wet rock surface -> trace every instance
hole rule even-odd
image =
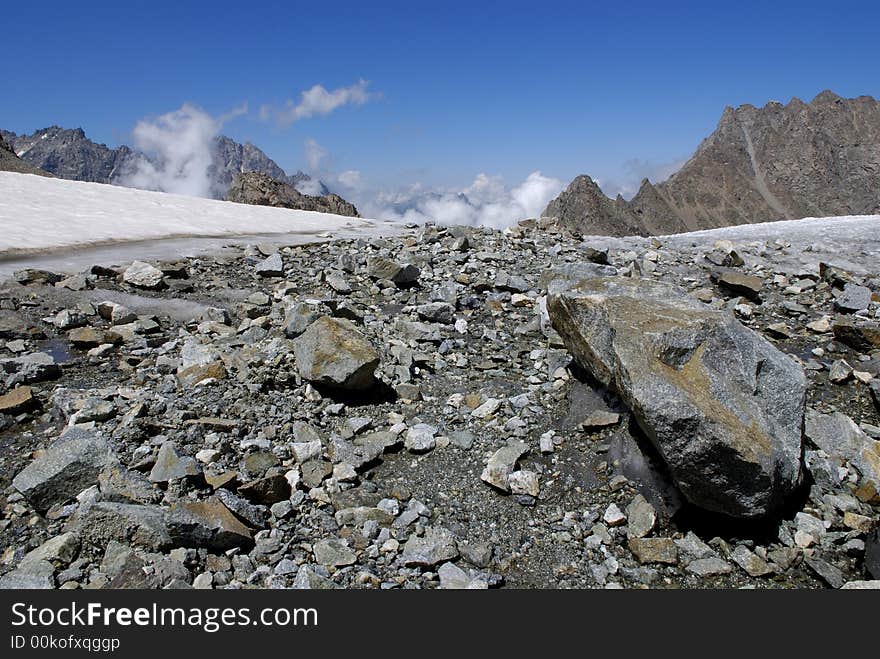
[[[791,246],[782,240],[577,239],[544,219],[499,231],[427,226],[395,238],[337,241],[277,249],[258,245],[226,253],[136,267],[106,263],[82,273],[24,273],[0,285],[0,587],[95,588],[190,586],[198,588],[497,588],[864,587],[878,579],[876,445],[880,438],[877,253],[854,250],[843,265],[822,265],[821,244]],[[616,345],[588,360],[555,319],[553,281],[561,270],[577,280],[602,279],[602,324],[615,328]],[[609,313],[614,290],[627,290],[634,301],[630,314]],[[689,390],[689,364],[706,377],[704,391]],[[642,339],[627,335],[627,327],[643,327]],[[719,267],[741,274],[720,280]],[[684,292],[660,295],[670,283]]]

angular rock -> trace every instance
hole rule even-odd
[[[509,477],[514,470],[519,459],[529,451],[529,447],[521,441],[510,440],[507,445],[494,453],[489,460],[481,475],[481,480],[505,492],[510,492]]]
[[[861,473],[863,478],[871,482],[876,489],[880,490],[880,442],[873,440],[849,417],[839,412],[827,415],[808,409],[805,419],[805,435],[811,442],[830,456],[839,460],[844,460],[855,466]]]
[[[772,573],[773,571],[769,564],[746,547],[742,545],[738,545],[731,555],[733,561],[752,577],[761,577]]]
[[[357,559],[355,552],[350,549],[345,541],[335,538],[320,540],[313,545],[315,559],[319,564],[327,566],[340,567],[353,564]]]
[[[280,474],[276,474],[257,479],[241,485],[238,488],[238,492],[243,496],[252,501],[266,505],[270,505],[289,498],[291,492],[291,488],[290,484],[284,476]]]
[[[459,555],[454,536],[449,530],[441,527],[429,527],[423,537],[412,535],[403,546],[402,560],[405,566],[431,567],[440,563],[454,559]]]
[[[61,367],[51,355],[43,352],[34,352],[14,358],[0,360],[0,366],[4,371],[14,373],[16,381],[27,384],[42,382],[59,378],[62,374]]]
[[[411,452],[416,453],[424,453],[433,450],[436,445],[435,436],[437,432],[437,427],[424,423],[420,423],[413,426],[408,429],[405,437],[405,448]]]
[[[55,589],[54,566],[46,560],[39,560],[23,565],[0,577],[0,590],[26,590]]]
[[[107,441],[84,429],[74,427],[67,430],[36,459],[32,462],[13,479],[13,486],[39,511],[44,511],[57,503],[62,503],[74,497],[88,487],[97,483],[99,473],[106,467],[117,461]]]
[[[643,538],[653,530],[656,523],[656,513],[652,505],[641,495],[637,495],[630,504],[626,507],[626,514],[628,523],[627,534],[628,538]]]
[[[687,571],[701,577],[710,576],[715,576],[729,574],[732,570],[730,564],[720,558],[714,557],[698,559],[688,564]]]
[[[758,277],[746,274],[733,270],[722,270],[712,274],[712,279],[720,286],[739,295],[742,295],[754,301],[759,301],[763,284],[763,280]]]
[[[419,318],[428,322],[446,324],[451,324],[455,322],[455,307],[451,304],[444,302],[432,302],[417,306],[415,310]]]
[[[401,264],[386,258],[378,258],[371,261],[368,267],[369,275],[376,279],[391,281],[399,287],[404,287],[412,285],[416,283],[420,274],[419,268],[411,264]]]
[[[141,546],[153,551],[160,551],[171,547],[172,543],[166,524],[164,511],[157,506],[119,503],[104,501],[97,501],[78,514],[73,526],[85,544],[101,547],[105,547],[113,540],[132,545]]]
[[[801,481],[801,432],[807,380],[801,368],[759,335],[741,325],[730,313],[711,310],[676,287],[650,280],[598,278],[576,282],[560,280],[551,283],[548,305],[551,321],[577,362],[604,384],[613,386],[632,410],[634,416],[669,467],[672,476],[685,497],[697,506],[736,517],[751,518],[764,516],[779,508]]]
[[[255,266],[255,271],[257,275],[268,278],[275,277],[282,277],[284,273],[282,257],[279,253],[273,253]]]
[[[80,539],[74,532],[66,532],[51,538],[35,549],[26,554],[19,565],[31,563],[38,561],[46,561],[55,564],[67,565],[75,559],[80,549]]]
[[[8,393],[0,396],[0,414],[7,414],[16,415],[22,412],[28,411],[37,406],[38,402],[29,386],[19,386]]]
[[[461,589],[474,590],[478,589],[480,590],[487,589],[488,585],[486,581],[482,579],[470,577],[466,572],[453,563],[444,563],[437,571],[440,581],[440,589],[446,589],[457,590]]]
[[[835,360],[829,370],[829,380],[836,384],[842,384],[849,380],[853,375],[853,368],[844,360]]]
[[[167,516],[168,533],[175,546],[184,547],[202,547],[218,551],[224,551],[237,547],[246,549],[254,545],[250,530],[232,514],[233,513],[216,498],[212,497],[204,501],[178,503],[173,506]]]
[[[283,324],[285,337],[292,339],[299,336],[316,320],[321,316],[316,312],[312,306],[304,303],[296,303],[285,310],[285,314]]]
[[[867,308],[871,300],[872,291],[869,288],[851,283],[846,283],[842,290],[836,292],[835,295],[834,305],[837,310],[846,313],[853,313]]]
[[[299,373],[305,380],[337,388],[351,390],[362,390],[370,388],[374,383],[374,373],[379,363],[379,357],[376,351],[366,338],[348,321],[324,316],[313,322],[303,334],[293,340],[293,349]]]
[[[101,494],[103,500],[124,503],[142,503],[146,504],[153,503],[158,497],[158,492],[145,476],[137,472],[128,470],[119,464],[113,464],[104,469],[98,476],[98,481]]]
[[[173,442],[167,441],[160,446],[155,463],[149,475],[149,480],[154,483],[164,483],[182,478],[198,476],[201,472],[201,468],[195,459],[189,456],[183,456],[179,455]]]
[[[141,288],[150,289],[160,288],[164,283],[163,279],[164,275],[162,271],[155,267],[147,263],[139,261],[135,261],[123,272],[123,281],[133,286]]]
[[[678,548],[671,538],[643,538],[631,537],[628,541],[628,546],[641,564],[645,564],[656,563],[674,565],[678,563]]]
[[[538,497],[540,493],[540,485],[538,475],[536,472],[529,470],[519,470],[511,472],[508,478],[508,483],[511,493],[517,495],[526,495],[532,497]]]
[[[875,349],[880,348],[880,324],[869,321],[842,318],[834,321],[831,327],[836,340],[858,351],[865,352]]]

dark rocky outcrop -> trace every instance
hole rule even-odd
[[[44,176],[51,176],[51,174],[38,168],[20,159],[11,146],[5,140],[0,134],[0,171],[9,171],[19,173],[34,174]]]
[[[321,212],[353,217],[359,217],[356,207],[338,195],[332,193],[322,196],[314,196],[302,194],[294,187],[286,182],[274,179],[268,175],[256,172],[246,172],[235,176],[234,182],[227,195],[225,200],[240,203]]]

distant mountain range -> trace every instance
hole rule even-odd
[[[18,135],[10,131],[0,130],[0,135],[24,163],[60,178],[101,183],[120,184],[134,171],[140,159],[149,159],[146,155],[125,146],[114,148],[89,140],[82,128],[70,129],[52,126],[27,135]],[[295,187],[313,179],[301,171],[289,175],[260,149],[250,143],[240,144],[225,136],[218,136],[214,141],[211,165],[208,172],[211,183],[211,195],[219,200],[225,198],[237,174],[245,172],[259,172]],[[329,192],[324,184],[318,180],[317,189],[322,196]]]
[[[705,139],[691,158],[670,179],[656,185],[645,179],[636,195],[630,200],[608,198],[588,175],[579,176],[548,206],[543,215],[558,218],[563,225],[583,234],[620,235],[659,235],[735,225],[806,217],[880,213],[880,102],[869,96],[847,99],[825,90],[809,103],[794,99],[786,105],[773,101],[761,108],[749,105],[725,109],[715,131]]]

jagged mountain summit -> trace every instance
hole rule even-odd
[[[52,126],[27,135],[18,135],[7,130],[0,133],[22,161],[61,178],[72,180],[123,185],[136,168],[140,159],[149,159],[145,155],[124,145],[115,149],[89,140],[82,128],[68,129]],[[324,184],[299,171],[288,176],[282,168],[257,147],[249,143],[241,144],[225,136],[217,136],[214,141],[211,165],[208,172],[211,182],[211,195],[217,199],[225,199],[236,174],[253,171],[259,172],[293,186],[307,183],[325,196],[329,191]]]
[[[715,131],[703,141],[691,158],[670,179],[656,185],[645,179],[636,195],[629,201],[608,199],[588,176],[580,176],[546,208],[544,216],[556,217],[566,226],[581,233],[611,235],[659,235],[735,225],[818,216],[873,214],[880,212],[880,102],[869,96],[847,99],[825,90],[808,104],[796,98],[785,105],[773,101],[760,108],[750,105],[726,108]]]
[[[356,207],[338,195],[331,193],[319,196],[306,195],[298,191],[293,185],[259,172],[245,172],[236,175],[225,200],[240,203],[321,212],[344,216],[360,217]]]

